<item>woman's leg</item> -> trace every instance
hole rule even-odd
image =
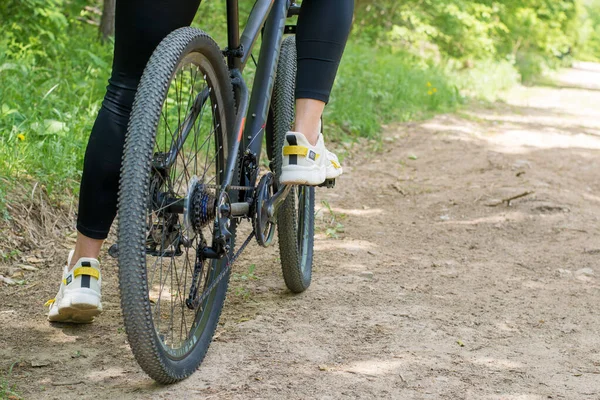
[[[328,179],[334,179],[341,175],[342,169],[336,156],[327,150],[319,128],[322,114],[329,97],[351,27],[354,4],[354,0],[304,0],[299,15],[296,40],[297,55],[296,104],[296,115],[294,131],[288,132],[284,141],[282,165],[279,180],[281,184],[294,185],[320,185]]]
[[[308,98],[296,98],[296,111],[294,129],[297,132],[301,132],[309,141],[311,145],[316,145],[318,139],[321,116],[322,116],[326,103],[320,100]]]
[[[137,86],[150,55],[161,40],[173,30],[190,24],[199,4],[199,0],[117,0],[115,50],[112,73],[103,104],[93,128],[86,152],[81,186],[78,219],[77,223],[78,235],[73,263],[82,257],[97,258],[103,241],[107,236],[116,214],[119,173],[126,129]],[[299,18],[297,41],[298,61],[296,130],[305,134],[308,140],[313,144],[317,142],[319,121],[331,90],[352,22],[353,0],[304,0]]]
[[[80,192],[79,208],[77,224],[78,235],[75,251],[71,263],[75,263],[82,257],[97,258],[102,244],[116,215],[119,174],[126,130],[136,90],[146,64],[154,50],[161,40],[174,30],[190,24],[197,10],[200,0],[118,0],[116,5],[115,42],[113,69],[102,106],[91,133],[86,152]]]
[[[303,134],[312,145],[316,145],[319,133],[319,125],[325,104],[329,101],[329,97],[351,27],[354,7],[354,0],[303,0],[299,17],[296,41],[297,45],[298,65],[296,92],[296,114],[295,131]]]

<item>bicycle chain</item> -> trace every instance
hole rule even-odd
[[[231,190],[246,191],[254,191],[256,187],[244,186],[236,186],[232,185],[228,188]],[[221,185],[212,184],[208,184],[204,186],[207,188],[219,190],[221,189]]]
[[[186,299],[185,303],[188,308],[193,309],[197,308],[197,304],[199,304],[195,299],[197,292],[198,277],[199,277],[202,270],[203,261],[200,255],[200,252],[197,252],[196,257],[192,279],[192,284],[190,288],[190,292],[187,299]],[[202,233],[200,232],[202,239],[199,246],[205,246],[205,242]],[[200,261],[200,268],[198,268],[198,264]]]
[[[229,259],[227,264],[224,269],[215,279],[203,293],[200,298],[193,302],[199,306],[210,294],[219,283],[227,274],[231,269],[232,265],[250,242],[256,233],[253,230],[251,233],[241,246],[233,257]]]
[[[224,269],[215,279],[203,293],[198,299],[193,300],[193,308],[197,308],[208,296],[220,282],[231,269],[232,265],[247,246],[255,235],[254,229],[248,237],[240,247],[234,256],[230,259],[228,261]],[[229,187],[230,190],[247,191],[253,191],[256,189],[254,187],[244,186],[237,186],[233,185]],[[214,184],[208,184],[204,186],[211,189],[220,190],[222,186]],[[196,283],[196,276],[194,276],[194,286]]]

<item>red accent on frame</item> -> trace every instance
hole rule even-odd
[[[244,129],[246,121],[246,120],[245,116],[242,120],[242,123],[240,129],[238,133],[238,137],[237,140],[238,142],[241,141],[242,136]]]

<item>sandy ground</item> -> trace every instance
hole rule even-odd
[[[418,399],[600,399],[600,220],[600,65],[582,64],[562,72],[553,85],[514,89],[503,102],[492,106],[474,105],[466,111],[418,123],[386,127],[383,152],[354,151],[335,190],[320,190],[319,197],[331,205],[333,216],[320,204],[313,283],[306,293],[294,297],[284,288],[275,249],[264,251],[253,244],[234,270],[242,275],[255,263],[257,281],[234,280],[217,335],[202,366],[190,379],[172,386],[156,386],[137,366],[127,344],[120,313],[114,261],[104,262],[104,314],[92,326],[49,326],[42,303],[55,295],[60,267],[68,250],[60,248],[52,261],[37,253],[39,271],[25,271],[26,286],[0,286],[0,367],[4,370],[16,361],[11,377],[3,377],[26,399],[168,399],[191,398],[238,399],[375,398]]]

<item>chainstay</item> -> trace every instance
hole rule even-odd
[[[219,283],[227,274],[230,271],[233,264],[236,260],[253,238],[255,235],[255,231],[252,232],[240,247],[236,253],[232,258],[228,260],[227,264],[224,269],[215,279],[203,293],[197,301],[196,304],[200,305],[209,295]]]

